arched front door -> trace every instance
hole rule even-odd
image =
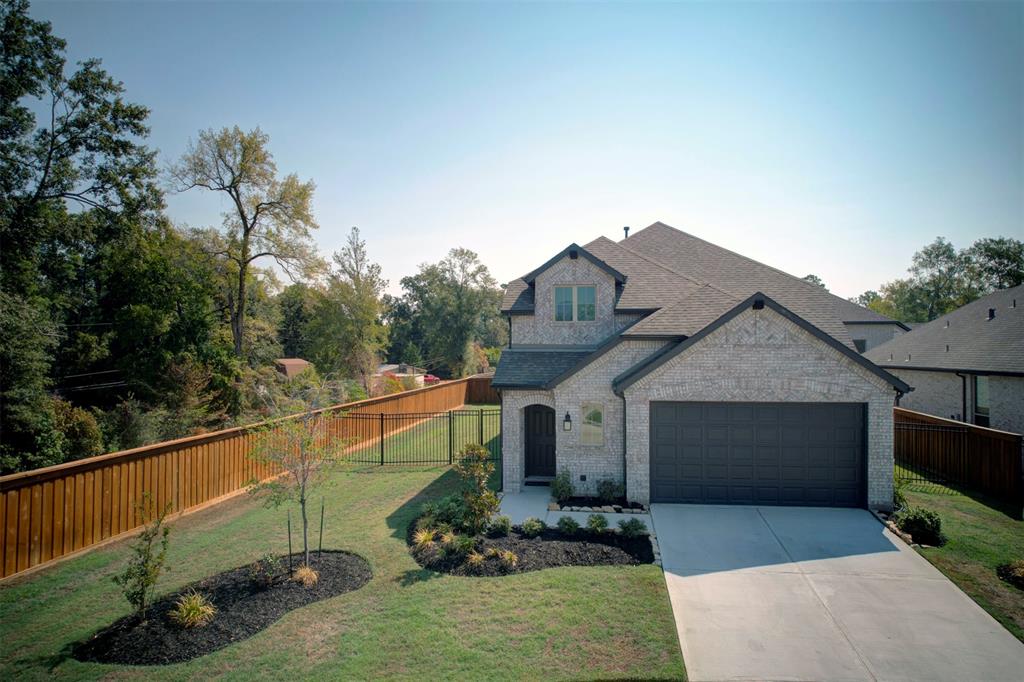
[[[555,460],[555,412],[553,408],[542,405],[531,405],[525,408],[525,425],[526,429],[525,444],[525,476],[551,477],[555,476],[556,465]]]

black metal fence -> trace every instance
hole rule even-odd
[[[501,461],[500,431],[500,409],[479,409],[463,409],[444,412],[401,414],[346,414],[340,417],[344,422],[344,431],[351,444],[347,447],[344,460],[353,463],[388,465],[423,464],[452,464],[460,451],[466,444],[481,444],[490,451],[492,461]]]

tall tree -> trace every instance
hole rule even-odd
[[[223,193],[231,200],[231,210],[225,213],[221,231],[209,234],[214,253],[228,262],[234,283],[228,303],[235,354],[243,356],[249,269],[259,259],[272,258],[286,274],[294,279],[308,275],[319,267],[320,262],[312,242],[311,231],[318,228],[312,213],[312,199],[315,186],[312,181],[301,182],[294,173],[279,179],[276,165],[268,148],[269,136],[258,129],[246,133],[236,126],[218,131],[208,130],[200,132],[197,141],[191,143],[179,162],[169,169],[170,183],[176,191],[183,192],[196,187]]]
[[[342,250],[333,255],[334,266],[328,280],[327,290],[320,300],[310,328],[313,361],[321,371],[346,375],[360,382],[367,391],[387,340],[387,331],[382,322],[383,307],[382,296],[387,283],[382,276],[380,266],[370,260],[358,228],[353,227]]]
[[[825,284],[821,279],[821,278],[814,274],[809,274],[801,278],[805,281],[811,284],[818,286],[828,291],[828,290]]]
[[[983,289],[990,290],[1008,288],[1024,284],[1024,242],[1011,238],[999,237],[997,238],[983,238],[976,241],[967,251],[970,264],[968,268],[972,277]]]
[[[277,300],[281,314],[281,321],[278,331],[278,337],[284,357],[295,358],[307,358],[310,350],[309,328],[315,314],[316,292],[304,283],[296,283],[286,287],[278,296]]]

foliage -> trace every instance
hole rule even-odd
[[[573,488],[570,471],[565,467],[555,476],[550,485],[552,497],[560,504],[569,500],[573,494]]]
[[[277,333],[283,357],[309,359],[311,355],[310,327],[316,318],[316,306],[319,294],[308,285],[300,282],[286,287],[276,298],[281,314],[281,320]]]
[[[316,571],[307,564],[302,564],[293,573],[292,580],[308,588],[315,586],[318,582],[319,576],[318,572]]]
[[[883,285],[879,291],[868,291],[851,300],[890,317],[908,322],[924,322],[932,320],[999,288],[1007,288],[1024,283],[1024,242],[1004,237],[979,239],[966,249],[956,250],[950,242],[940,237],[914,254],[908,278],[894,280]]]
[[[331,403],[332,387],[330,383],[308,375],[301,375],[288,384],[287,391],[270,405],[275,416],[294,414],[299,416],[279,420],[268,425],[258,432],[255,444],[249,456],[256,461],[279,468],[284,475],[263,482],[251,481],[249,488],[251,493],[264,495],[269,505],[278,506],[289,501],[297,501],[301,511],[304,563],[309,565],[309,553],[307,503],[310,492],[318,487],[331,469],[342,457],[346,441],[331,428],[332,418],[331,413],[318,411]]]
[[[249,280],[247,276],[250,266],[259,259],[269,257],[291,277],[308,276],[322,267],[312,242],[311,231],[318,227],[312,213],[313,181],[301,182],[294,173],[278,179],[276,163],[268,149],[269,137],[258,128],[246,133],[237,126],[216,131],[211,129],[200,132],[196,141],[191,142],[178,163],[169,169],[169,183],[175,191],[183,192],[196,187],[226,194],[233,209],[225,214],[221,232],[209,230],[202,233],[208,245],[208,252],[218,258],[235,283],[227,300],[235,354],[242,357]]]
[[[503,566],[508,570],[515,568],[518,563],[518,557],[512,550],[501,550],[498,556]]]
[[[504,515],[500,515],[494,517],[490,522],[488,528],[488,534],[492,537],[503,537],[509,534],[512,526],[510,517]]]
[[[429,528],[421,528],[414,533],[413,538],[414,544],[420,547],[424,547],[431,546],[435,543],[437,536],[436,530]]]
[[[489,480],[494,471],[495,467],[488,449],[478,444],[467,444],[458,454],[454,467],[455,471],[460,475],[467,486],[463,493],[465,512],[463,519],[465,528],[474,534],[482,532],[487,526],[490,519],[499,509],[500,501],[489,485]]]
[[[444,549],[446,554],[454,556],[463,556],[474,550],[476,545],[474,538],[472,536],[464,535],[452,534],[444,544]]]
[[[908,503],[905,495],[906,487],[906,483],[901,479],[896,478],[894,482],[893,501],[893,511],[898,512],[908,507]]]
[[[273,585],[277,578],[281,573],[282,565],[278,556],[272,553],[267,553],[249,566],[249,580],[258,589],[266,589]]]
[[[457,377],[478,372],[487,358],[479,349],[483,346],[501,346],[506,341],[505,332],[499,312],[501,292],[487,268],[479,262],[478,255],[467,249],[457,248],[451,250],[446,258],[438,263],[421,265],[419,273],[402,279],[403,296],[399,299],[392,297],[386,299],[386,319],[390,332],[391,344],[388,354],[393,361],[414,352],[409,349],[414,346],[427,369],[441,368],[448,376]]]
[[[185,628],[205,627],[212,620],[218,609],[203,595],[193,589],[179,597],[169,614],[170,619],[177,624]]]
[[[945,541],[941,527],[941,518],[934,511],[919,507],[907,507],[893,516],[894,523],[904,532],[910,534],[916,543],[937,546],[941,546]]]
[[[647,534],[647,528],[645,523],[639,519],[632,518],[618,521],[618,525],[621,535],[628,538],[633,538],[642,536]]]
[[[404,388],[401,382],[395,374],[391,373],[385,373],[382,378],[381,394],[386,395],[391,395],[403,392]]]
[[[488,367],[496,367],[499,363],[502,352],[502,347],[484,347],[482,350],[487,360]]]
[[[611,479],[603,479],[597,482],[597,495],[600,500],[607,504],[612,503],[624,495],[624,489],[622,485]]]
[[[485,556],[482,554],[474,550],[469,552],[466,557],[466,563],[470,566],[476,568],[480,567],[485,561]]]
[[[608,527],[608,522],[606,517],[601,514],[590,514],[587,519],[587,526],[590,531],[600,534],[606,531]]]
[[[579,523],[569,516],[562,516],[557,523],[557,527],[560,532],[568,536],[572,536],[578,533],[580,527]]]
[[[546,526],[544,521],[535,517],[529,517],[522,522],[521,527],[522,534],[528,538],[532,538],[540,535],[545,530]]]
[[[458,528],[464,528],[468,511],[463,496],[458,494],[451,494],[432,502],[425,503],[422,508],[423,515],[431,517],[437,525],[446,524],[451,527]]]
[[[122,592],[141,620],[145,620],[147,608],[151,601],[156,582],[163,570],[168,546],[170,528],[164,525],[165,518],[170,508],[169,504],[154,517],[152,508],[153,504],[152,496],[146,491],[141,502],[136,505],[137,513],[141,515],[144,525],[138,537],[130,546],[131,556],[124,570],[112,580],[122,588]]]
[[[809,274],[801,278],[805,281],[809,283],[819,287],[827,291],[829,291],[825,284],[821,279],[821,278],[814,274]]]

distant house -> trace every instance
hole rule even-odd
[[[384,376],[391,375],[404,383],[410,379],[415,382],[417,387],[423,387],[426,373],[426,369],[416,367],[406,363],[386,363],[379,365],[373,379],[373,385],[379,386]]]
[[[866,352],[867,358],[915,387],[914,392],[902,397],[901,406],[939,416],[1018,433],[1024,432],[1024,314],[1020,308],[1024,303],[1024,285],[992,293],[931,322],[915,326],[912,330]]]
[[[312,364],[307,361],[297,358],[283,358],[275,360],[275,367],[277,371],[284,375],[289,379],[299,375]]]

